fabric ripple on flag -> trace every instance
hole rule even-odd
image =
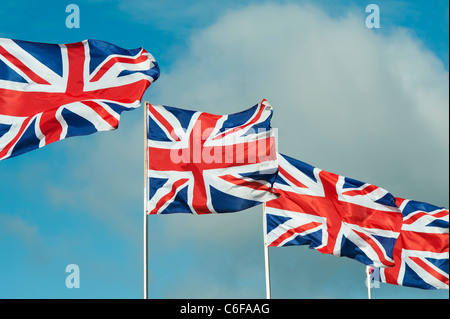
[[[264,100],[246,111],[229,115],[217,115],[165,106],[148,104],[148,210],[148,214],[190,213],[195,214],[223,213],[240,211],[278,197],[271,189],[275,180],[278,166],[274,131],[271,127],[272,107]]]
[[[392,284],[425,289],[449,289],[449,210],[444,208],[416,201],[397,198],[397,204],[400,208],[403,214],[403,224],[400,236],[397,241],[394,248],[394,256],[395,266],[385,269],[380,269],[379,276],[374,276],[374,279],[383,282]]]
[[[396,205],[394,196],[382,188],[322,170],[290,157],[279,154],[279,173],[273,188],[281,197],[266,203],[267,229],[266,241],[268,246],[277,247],[292,245],[308,245],[322,253],[349,257],[368,265],[379,267],[389,267],[393,265],[393,251],[395,242],[400,233],[402,221],[402,214]]]
[[[70,44],[48,44],[0,38],[0,160],[16,156],[68,137],[91,134],[99,131],[112,130],[118,127],[121,112],[138,107],[143,94],[150,84],[159,77],[159,68],[153,56],[142,48],[127,50],[106,42],[95,40],[87,40]]]

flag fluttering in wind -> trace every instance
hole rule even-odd
[[[403,214],[403,224],[401,233],[394,247],[394,258],[395,266],[379,270],[379,277],[375,271],[374,280],[392,284],[425,289],[449,289],[449,210],[422,202],[397,198],[397,204]]]
[[[280,198],[266,202],[267,230],[266,242],[269,246],[278,247],[290,245],[307,245],[323,253],[349,257],[368,265],[379,267],[388,267],[393,265],[393,251],[395,242],[400,233],[402,222],[402,214],[396,205],[394,196],[382,188],[322,170],[295,159],[279,154],[279,173],[273,188],[275,192],[280,193]]]
[[[127,50],[99,40],[87,40],[70,44],[54,44],[38,43],[0,38],[0,160],[19,155],[71,136],[86,135],[99,131],[112,130],[118,127],[121,112],[138,107],[143,94],[150,84],[159,77],[159,68],[153,56],[142,48]]]
[[[272,190],[278,167],[274,132],[270,125],[273,109],[267,101],[264,100],[246,111],[229,115],[217,115],[165,106],[148,104],[148,200],[148,214],[192,213],[199,214],[236,212],[278,197]]]

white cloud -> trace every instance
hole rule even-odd
[[[214,113],[231,113],[253,105],[265,97],[275,108],[273,125],[279,128],[280,151],[320,167],[382,186],[402,196],[448,204],[448,178],[448,73],[435,55],[429,51],[408,30],[396,28],[386,36],[366,28],[364,22],[365,16],[352,11],[335,19],[314,6],[280,5],[267,4],[230,12],[206,29],[193,34],[187,50],[182,53],[169,72],[162,70],[157,89],[152,98],[156,103],[210,111]]]
[[[31,256],[33,261],[40,263],[48,263],[48,254],[42,240],[42,236],[40,235],[38,226],[30,224],[25,220],[16,216],[5,214],[0,214],[0,234],[16,240],[22,244],[27,253]],[[9,249],[7,241],[2,243],[2,247],[7,250]]]

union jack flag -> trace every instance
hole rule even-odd
[[[403,224],[401,233],[394,247],[394,256],[395,266],[385,269],[380,269],[379,279],[375,275],[374,279],[383,282],[398,285],[427,289],[449,289],[449,210],[422,202],[397,198],[397,204],[403,214]]]
[[[272,114],[272,106],[265,100],[246,111],[229,115],[216,115],[165,106],[148,104],[148,175],[149,191],[148,214],[190,213],[195,214],[222,213],[239,211],[277,197],[271,189],[276,176],[278,166],[274,132],[270,125]]]
[[[0,160],[15,156],[71,136],[86,135],[99,131],[117,129],[121,112],[138,107],[143,94],[149,85],[159,77],[159,69],[152,55],[142,49],[127,50],[102,41],[90,40],[69,44],[46,44],[0,38]]]
[[[279,198],[266,203],[266,215],[267,231],[266,242],[268,246],[278,247],[290,245],[307,245],[323,253],[349,257],[368,265],[374,265],[378,267],[388,267],[393,265],[393,250],[395,242],[400,233],[402,216],[393,196],[382,188],[325,171],[284,155],[279,154],[279,174],[273,187],[274,191],[280,194]]]

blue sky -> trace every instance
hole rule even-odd
[[[188,4],[184,1],[104,0],[82,1],[3,1],[0,10],[0,37],[50,43],[69,43],[89,39],[104,40],[128,49],[143,47],[154,55],[160,66],[162,76],[145,92],[144,99],[155,103],[225,114],[247,108],[266,98],[275,109],[272,125],[279,130],[279,151],[323,169],[378,185],[399,196],[449,207],[448,90],[449,40],[448,1],[239,1],[198,1]],[[122,114],[119,130],[68,139],[0,163],[0,298],[142,298],[143,107]],[[149,221],[149,298],[265,298],[261,207],[243,212],[218,216],[150,216]],[[270,248],[272,298],[366,298],[365,266],[353,260],[321,254],[306,247]],[[372,291],[374,298],[448,298],[448,291],[429,291],[382,284]],[[381,29],[365,28],[365,6],[374,2],[380,6]],[[76,3],[80,9],[80,29],[66,29],[66,5]],[[80,289],[68,289],[65,285],[67,264],[77,264],[80,269]]]

